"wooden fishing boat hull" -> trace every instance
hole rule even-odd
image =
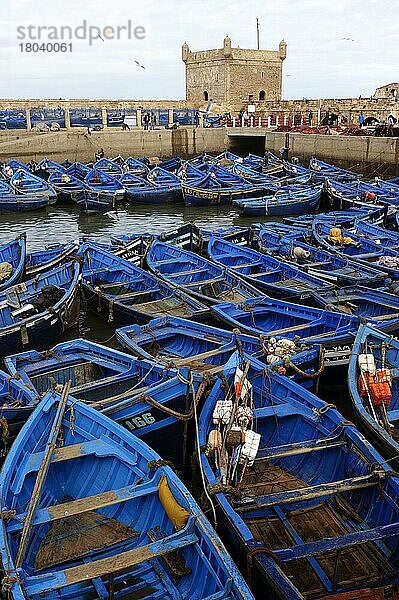
[[[50,197],[45,194],[33,194],[2,194],[0,197],[0,212],[22,212],[41,209],[44,208],[50,204]]]
[[[193,374],[181,364],[178,369],[136,358],[119,351],[82,339],[60,343],[49,351],[39,352],[35,350],[9,356],[4,359],[6,367],[12,377],[18,377],[24,385],[32,405],[36,404],[48,390],[58,389],[70,381],[71,385],[70,392],[73,397],[94,407],[147,441],[157,451],[179,469],[183,468],[193,448],[187,441],[187,426],[192,431],[192,416],[185,417],[192,407],[193,397],[198,393],[198,403],[206,389],[205,382],[199,391],[203,376]]]
[[[238,246],[224,239],[212,237],[208,245],[208,256],[221,266],[229,269],[266,294],[283,299],[304,299],[311,296],[316,290],[331,290],[333,285],[302,271],[295,266],[283,262],[273,257],[263,254],[252,249]]]
[[[399,345],[395,339],[383,332],[368,325],[361,325],[355,339],[348,369],[348,387],[357,424],[371,442],[389,462],[394,468],[399,469],[399,405],[397,381],[397,365],[399,361]],[[382,425],[373,418],[368,398],[360,396],[358,385],[360,373],[357,357],[365,352],[364,346],[366,342],[374,346],[375,350],[383,341],[387,346],[387,358],[386,363],[393,377],[393,382],[391,387],[392,398],[386,411],[391,428],[391,433],[387,432]],[[377,418],[381,420],[381,416],[377,414]],[[381,356],[380,349],[377,356]],[[378,408],[373,409],[378,413]]]
[[[399,480],[374,449],[336,410],[293,382],[277,375],[266,382],[264,373],[256,361],[251,361],[247,379],[252,385],[253,427],[260,437],[249,462],[242,458],[242,446],[235,455],[236,475],[219,463],[213,450],[211,431],[219,426],[223,440],[226,430],[216,402],[226,400],[226,389],[233,385],[237,366],[243,367],[248,357],[234,355],[224,370],[225,382],[218,381],[209,395],[201,413],[199,425],[202,466],[206,480],[212,490],[223,538],[240,568],[246,573],[256,598],[273,598],[301,600],[305,597],[321,599],[337,594],[337,598],[363,597],[374,587],[376,598],[386,584],[393,592],[399,579],[397,553],[379,554],[381,534],[390,548],[394,546],[399,526],[399,509],[396,501],[399,491]],[[361,541],[364,535],[371,541],[372,554],[365,552]],[[384,481],[384,501],[379,493],[380,475]],[[389,555],[389,566],[384,560]],[[379,474],[374,471],[377,463]],[[343,490],[345,501],[341,502]],[[227,476],[227,484],[222,481]]]
[[[358,284],[373,287],[383,286],[386,276],[378,269],[350,260],[346,257],[323,248],[317,248],[298,238],[294,239],[275,233],[269,229],[259,230],[260,248],[264,251],[284,260],[309,274],[339,286]],[[294,260],[294,251],[297,247],[310,254],[306,259],[301,258]]]
[[[229,271],[193,253],[171,245],[155,240],[149,249],[146,256],[147,264],[151,271],[172,285],[205,303],[212,304],[229,300],[233,302],[252,297],[258,297],[261,292]]]
[[[243,334],[237,331],[232,332],[193,321],[171,317],[158,318],[143,326],[131,325],[116,330],[116,338],[122,347],[140,358],[164,364],[168,367],[180,368],[184,366],[195,372],[206,373],[212,375],[220,372],[231,356],[238,348],[268,365],[273,370],[283,367],[289,376],[293,376],[303,385],[311,387],[315,379],[322,360],[319,347],[297,348],[290,355],[289,362],[286,349],[272,356],[267,344],[260,338]],[[290,363],[294,363],[299,368],[294,371]]]
[[[131,323],[144,324],[151,320],[156,315],[172,315],[187,318],[202,317],[207,312],[207,308],[199,302],[129,262],[99,248],[94,245],[86,244],[80,250],[85,259],[83,270],[82,288],[90,307],[107,318],[109,322],[114,321],[122,325]]]
[[[81,212],[88,214],[100,212],[106,212],[115,209],[117,198],[116,192],[98,191],[94,190],[86,190],[74,198]]]
[[[234,200],[245,198],[251,198],[261,194],[261,189],[254,187],[253,189],[245,190],[230,188],[212,188],[208,189],[194,186],[187,182],[182,181],[181,185],[185,206],[219,206],[232,204]]]
[[[237,200],[233,201],[233,206],[238,209],[239,214],[250,216],[279,216],[300,215],[309,213],[317,209],[321,201],[322,195],[322,188],[312,190],[307,194],[296,194],[294,190],[288,197],[282,192],[278,192],[274,195],[268,195],[258,199],[247,199],[243,201]]]
[[[72,265],[63,265],[52,271],[40,275],[39,280],[41,285],[65,285],[65,289],[61,288],[64,292],[61,297],[52,307],[29,317],[4,326],[0,328],[0,355],[4,357],[11,353],[17,353],[33,347],[42,349],[53,344],[59,335],[67,329],[74,327],[78,323],[80,300],[79,286],[80,278],[80,266],[76,263]],[[30,281],[26,284],[22,283],[7,289],[6,293],[10,299],[10,294],[19,296],[22,291],[30,288]],[[3,299],[0,295],[0,305]],[[40,284],[37,289],[41,290]]]
[[[259,335],[292,339],[298,337],[301,342],[308,344],[312,343],[321,344],[327,348],[339,345],[352,344],[354,335],[358,327],[359,321],[358,317],[337,313],[330,311],[303,306],[267,297],[245,301],[240,304],[224,303],[211,306],[211,313],[218,319],[232,327],[238,327],[242,332],[255,336]]]
[[[175,188],[161,187],[154,186],[153,188],[136,189],[134,188],[126,188],[126,197],[129,202],[137,204],[167,204],[178,203],[183,201],[182,191],[180,186]]]
[[[25,274],[26,254],[26,235],[23,234],[7,244],[0,246],[0,263],[8,263],[12,268],[11,274],[9,276],[1,278],[0,288],[0,292],[4,291],[5,289],[18,283],[22,280]]]
[[[360,317],[362,321],[376,324],[382,331],[397,334],[399,331],[399,300],[398,296],[383,291],[379,289],[372,289],[360,285],[344,287],[339,290],[331,292],[318,291],[313,294],[315,304],[320,307],[329,310],[335,310]]]
[[[145,444],[99,413],[79,402],[52,394],[48,394],[26,424],[10,454],[0,476],[0,490],[2,506],[11,506],[15,509],[0,535],[2,560],[7,566],[6,580],[13,600],[38,600],[44,597],[61,597],[66,600],[86,600],[94,596],[106,598],[109,590],[118,597],[121,589],[131,597],[172,599],[179,597],[252,599],[252,595],[224,547],[184,485],[160,457]],[[52,440],[61,428],[65,442],[54,451],[55,459],[46,449],[45,440]],[[27,517],[28,527],[20,527],[17,516],[26,512],[28,504],[34,518]],[[17,464],[29,455],[32,460],[31,465],[19,470]],[[31,495],[34,477],[42,483],[36,483],[37,497]],[[19,481],[18,491],[10,484],[16,475]],[[10,577],[20,563],[19,578]],[[26,544],[21,542],[22,535],[29,528]],[[73,406],[74,424],[70,423],[69,416]]]
[[[61,244],[28,254],[26,262],[26,276],[31,277],[35,276],[38,274],[48,271],[69,260],[75,255],[76,255],[79,247],[79,241],[72,241],[66,244]]]

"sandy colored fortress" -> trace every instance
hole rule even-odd
[[[282,100],[282,66],[287,54],[287,44],[281,40],[278,51],[234,48],[230,38],[226,35],[221,49],[217,49],[194,52],[190,51],[188,44],[184,43],[182,47],[182,56],[186,69],[186,100],[199,103],[211,101],[228,106],[246,102],[252,104],[256,101]]]

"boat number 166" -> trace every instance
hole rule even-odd
[[[133,430],[147,426],[152,424],[155,422],[155,418],[149,412],[143,414],[139,416],[134,417],[124,423],[125,427],[132,431]]]

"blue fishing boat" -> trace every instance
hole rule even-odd
[[[84,197],[88,189],[84,182],[63,169],[64,170],[53,170],[49,176],[48,181],[56,191],[59,196],[60,200],[68,202],[71,201],[76,203],[79,198]]]
[[[287,237],[293,239],[300,239],[311,238],[311,233],[308,232],[307,229],[300,224],[299,226],[285,224],[284,222],[278,221],[268,221],[260,223],[253,223],[251,227],[255,235],[258,235],[260,231],[264,230],[283,237]]]
[[[122,167],[112,160],[106,158],[102,158],[94,163],[94,168],[102,171],[107,173],[112,176],[117,178],[122,175],[123,171]]]
[[[2,172],[6,178],[7,179],[9,180],[16,171],[20,169],[23,169],[29,172],[30,172],[30,170],[29,165],[26,164],[16,159],[10,159],[6,164],[2,166]]]
[[[399,579],[399,560],[397,549],[399,526],[399,480],[392,469],[357,430],[336,409],[286,377],[265,373],[263,366],[253,359],[237,353],[231,359],[209,395],[201,412],[199,424],[199,442],[201,449],[201,464],[209,491],[214,493],[212,500],[224,541],[247,579],[256,597],[290,600],[337,598],[382,598],[384,588],[394,592]]]
[[[399,232],[390,230],[370,222],[368,220],[358,219],[355,224],[355,231],[362,236],[370,239],[381,245],[385,248],[389,248],[396,251],[399,250]]]
[[[82,180],[82,182],[91,170],[91,167],[88,166],[80,162],[75,161],[77,162],[72,163],[67,169],[67,173],[78,179]]]
[[[180,179],[173,173],[158,166],[151,169],[147,175],[147,181],[154,184],[155,188],[161,192],[166,189],[169,193],[168,200],[170,202],[181,202],[183,198]]]
[[[327,180],[325,184],[327,199],[331,207],[335,210],[346,210],[354,208],[369,208],[381,211],[385,216],[387,213],[387,207],[385,203],[377,201],[376,197],[370,194],[364,195],[366,194],[361,193],[353,186],[348,185],[335,180],[331,181]]]
[[[329,291],[319,290],[313,294],[314,303],[318,306],[330,310],[335,310],[349,314],[359,316],[363,322],[373,323],[385,332],[390,332],[396,335],[399,331],[399,296],[380,289],[373,289],[359,285],[355,285]]]
[[[329,310],[308,307],[266,297],[248,300],[234,304],[228,302],[211,306],[211,313],[218,319],[232,327],[239,328],[242,332],[257,336],[261,335],[274,338],[282,338],[295,339],[298,343],[315,344],[322,344],[326,347],[336,346],[340,344],[350,344],[359,325],[359,318],[354,316]]]
[[[370,440],[392,464],[398,468],[399,462],[399,394],[398,387],[399,345],[397,340],[380,330],[367,325],[360,325],[354,343],[348,371],[348,386],[357,424],[365,433]]]
[[[263,215],[278,216],[299,215],[311,212],[317,209],[321,201],[323,185],[313,187],[309,186],[285,187],[278,188],[274,193],[258,198],[250,198],[234,200],[233,205],[241,215]]]
[[[309,166],[311,170],[314,177],[320,180],[331,179],[343,182],[358,181],[362,176],[362,175],[352,171],[341,168],[312,157],[309,162]]]
[[[221,205],[232,204],[233,200],[244,198],[252,198],[262,196],[262,189],[253,184],[247,182],[240,177],[237,180],[235,175],[217,165],[212,165],[205,174],[197,178],[191,177],[186,179],[184,173],[182,174],[181,184],[185,206],[198,206]]]
[[[220,372],[232,354],[239,348],[245,351],[248,355],[253,356],[274,368],[280,368],[284,365],[288,373],[292,374],[291,363],[295,364],[301,371],[306,372],[305,379],[311,380],[318,373],[321,360],[320,349],[318,345],[304,350],[287,341],[271,346],[260,337],[256,337],[243,334],[236,330],[232,332],[193,321],[172,317],[163,317],[152,320],[144,326],[130,325],[116,330],[116,338],[121,346],[138,357],[171,367],[180,368],[185,365],[192,371],[212,373]]]
[[[200,317],[208,311],[204,305],[135,265],[104,250],[94,244],[86,243],[81,248],[80,253],[84,258],[82,287],[90,306],[109,320],[124,324],[145,324],[156,316],[172,315],[187,318]]]
[[[70,380],[71,385],[70,392],[78,399],[90,403],[112,403],[112,397],[127,394],[134,395],[136,390],[141,393],[144,387],[149,387],[167,380],[176,375],[176,371],[168,370],[163,366],[154,365],[145,361],[140,363],[133,357],[117,350],[83,339],[75,339],[70,341],[60,343],[49,350],[39,351],[31,350],[5,357],[4,362],[5,367],[10,374],[17,379],[22,381],[34,401],[38,401],[47,391],[56,390]]]
[[[164,170],[168,171],[172,173],[177,173],[177,172],[181,165],[182,161],[182,159],[178,156],[176,156],[159,162],[157,166]]]
[[[394,250],[372,240],[351,230],[347,231],[332,224],[327,224],[319,221],[315,217],[312,227],[313,235],[315,240],[331,251],[337,252],[352,259],[379,269],[388,274],[394,279],[399,279],[399,250]]]
[[[179,179],[173,174],[158,168],[156,168],[149,172],[147,178],[128,172],[121,176],[119,180],[125,189],[127,200],[133,203],[156,204],[163,204],[179,202],[182,200],[182,193]]]
[[[118,196],[114,191],[103,190],[89,187],[86,191],[76,196],[76,202],[81,212],[88,214],[100,212],[105,213],[115,209]]]
[[[376,177],[373,183],[378,189],[382,189],[389,193],[399,197],[399,180],[396,184],[394,180],[384,180]]]
[[[227,268],[263,292],[282,299],[303,299],[310,296],[313,292],[332,289],[332,284],[306,273],[295,266],[266,254],[261,253],[247,247],[240,246],[218,237],[211,237],[208,246],[208,254],[210,258],[223,267]]]
[[[290,225],[307,227],[311,228],[312,222],[315,217],[327,222],[339,223],[343,228],[350,228],[354,226],[355,221],[361,219],[370,222],[375,222],[382,223],[385,216],[385,210],[362,207],[360,208],[353,208],[349,210],[331,211],[330,212],[304,215],[299,215],[295,217],[287,217],[283,219],[283,222]]]
[[[312,224],[312,229],[315,240],[329,250],[334,251],[354,259],[375,259],[383,254],[384,250],[382,246],[371,240],[357,234],[351,230],[347,230],[336,223],[327,223],[315,218]]]
[[[19,431],[30,415],[35,405],[32,401],[32,396],[30,392],[18,378],[11,377],[6,373],[0,370],[0,457],[4,458],[12,445]]]
[[[71,384],[70,391],[74,398],[81,400],[106,414],[146,441],[179,469],[185,464],[190,449],[184,439],[185,426],[192,422],[192,395],[199,401],[206,388],[208,379],[204,379],[182,365],[178,368],[172,368],[149,361],[136,358],[119,351],[86,340],[78,339],[57,345],[49,351],[39,352],[35,350],[9,356],[5,360],[6,368],[14,378],[20,378],[31,396],[31,404],[35,404],[50,390],[58,391],[68,380]],[[311,369],[316,358],[301,358],[307,368]],[[162,428],[163,436],[158,435]]]
[[[133,174],[137,175],[141,177],[145,177],[148,171],[147,165],[137,159],[131,157],[127,157],[129,158],[125,159],[122,165],[123,171],[127,171]]]
[[[22,234],[15,239],[8,243],[0,246],[0,293],[9,287],[19,283],[23,278],[25,274],[26,252],[26,235]]]
[[[266,252],[300,269],[309,274],[339,286],[356,284],[378,287],[384,285],[386,274],[370,266],[351,260],[344,256],[326,249],[314,246],[298,238],[294,239],[275,232],[270,229],[261,229],[258,235],[262,252]]]
[[[20,194],[15,192],[8,183],[0,180],[0,212],[23,212],[45,208],[49,203],[49,196],[43,193],[35,194],[36,193],[28,194]]]
[[[39,176],[47,180],[54,171],[58,171],[65,172],[66,168],[58,162],[52,160],[45,157],[35,166],[34,173]]]
[[[125,194],[125,190],[121,183],[114,177],[105,172],[104,172],[99,169],[93,168],[87,174],[84,179],[84,182],[93,190],[99,193],[105,193],[109,196],[114,196],[114,203],[124,200]]]
[[[33,195],[37,196],[43,194],[47,200],[47,204],[52,204],[56,202],[57,198],[56,192],[52,186],[44,180],[24,169],[18,169],[12,176],[10,179],[10,186],[16,193],[22,195],[26,194],[30,197]]]
[[[261,293],[254,287],[227,270],[192,252],[155,240],[147,252],[146,260],[151,271],[171,284],[207,303],[224,302],[228,301],[238,302],[246,298],[258,297]]]
[[[389,188],[384,186],[380,186],[375,182],[356,181],[348,184],[351,188],[355,190],[358,196],[365,199],[381,203],[388,203],[397,206],[399,205],[399,195],[395,189]]]
[[[4,566],[3,587],[14,600],[38,600],[42,598],[58,597],[67,600],[86,600],[90,598],[157,598],[172,599],[181,598],[251,600],[253,596],[218,537],[188,491],[176,475],[148,445],[91,407],[67,397],[67,387],[61,395],[48,393],[25,425],[13,447],[0,474],[0,497],[3,509],[9,510],[0,533],[1,557]]]
[[[79,246],[79,240],[74,240],[64,244],[59,244],[47,246],[42,250],[35,251],[27,255],[25,266],[25,272],[27,277],[33,277],[40,273],[53,269],[60,264],[68,261],[77,254]]]
[[[31,347],[41,349],[52,344],[61,333],[77,324],[79,313],[79,295],[80,265],[75,262],[61,265],[51,271],[40,274],[33,279],[15,285],[8,288],[0,294],[0,356],[23,351]]]

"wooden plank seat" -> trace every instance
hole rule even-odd
[[[33,526],[40,525],[87,512],[96,510],[129,501],[133,499],[153,494],[158,492],[158,476],[145,483],[129,485],[116,490],[108,491],[98,494],[43,508],[37,510],[32,521]],[[21,531],[26,514],[21,512],[8,524],[8,531],[14,532]]]
[[[399,532],[399,522],[394,523],[370,529],[353,532],[334,538],[329,538],[301,544],[292,547],[274,551],[281,561],[295,560],[333,551],[334,552],[347,547],[375,541],[390,537],[398,536]]]
[[[272,332],[271,332],[273,336],[277,335],[284,334],[291,332],[298,331],[306,327],[313,326],[320,324],[322,320],[322,317],[321,317],[315,321],[311,321],[302,323],[298,325],[288,327],[277,330],[272,330]],[[323,337],[328,334],[323,333]],[[318,334],[317,337],[320,337],[320,334]],[[335,332],[333,332],[334,334],[335,336]]]
[[[179,272],[177,273],[169,274],[168,277],[173,278],[180,277],[182,276],[196,274],[201,272],[205,272],[208,270],[204,268],[197,268],[195,269],[191,269],[193,270]]]
[[[331,261],[319,261],[317,262],[310,263],[306,263],[299,265],[302,267],[311,268],[316,267],[320,267],[322,266],[327,267],[330,263],[331,265]]]
[[[299,502],[339,493],[376,486],[381,483],[381,480],[376,474],[372,473],[368,475],[350,478],[306,487],[257,497],[243,506],[237,506],[235,511],[242,513],[276,505]]]
[[[183,530],[154,542],[111,556],[99,559],[52,573],[48,578],[40,576],[25,577],[24,584],[27,594],[32,596],[42,594],[86,581],[105,576],[111,573],[116,573],[134,566],[166,555],[171,552],[194,544],[198,542],[198,538],[194,532],[194,520],[192,516]]]
[[[255,460],[258,461],[303,454],[335,448],[341,447],[346,445],[346,441],[340,435],[327,438],[303,441],[295,443],[267,448],[263,448],[259,449]]]
[[[146,288],[146,289],[133,292],[134,291],[124,294],[116,294],[115,297],[118,301],[119,298],[125,298],[130,297],[128,298],[138,297],[158,292],[160,291],[160,287],[155,287],[153,288]]]
[[[288,279],[282,279],[279,281],[273,282],[273,286],[274,285],[278,287],[284,287],[292,289],[297,288],[306,289],[306,290],[310,289],[314,290],[310,283],[301,281],[300,279],[295,278],[292,278]]]
[[[273,270],[269,271],[265,271],[252,274],[251,272],[250,277],[257,278],[270,275],[276,272],[278,272],[278,270]],[[277,282],[272,282],[274,286]]]
[[[194,282],[188,283],[182,283],[185,287],[202,286],[206,284],[219,282],[223,282],[223,276],[219,276],[217,277],[205,280],[199,280]]]
[[[258,266],[262,265],[262,261],[254,261],[247,263],[243,263],[235,265],[228,266],[228,268],[235,269],[240,269],[245,268]]]
[[[232,352],[236,346],[234,340],[231,344],[227,343],[227,344],[216,349],[212,350],[188,357],[178,359],[173,361],[175,366],[182,364],[186,364],[192,361],[201,361],[207,358],[228,352]]]
[[[120,458],[118,459],[131,465],[137,461],[137,457],[135,454],[115,443],[109,438],[93,438],[92,440],[72,445],[56,448],[51,455],[51,463],[55,463],[78,459],[93,454],[99,457],[110,457],[114,456]],[[43,460],[45,452],[41,451],[31,454],[27,454],[21,464],[17,474],[13,480],[11,488],[14,494],[18,494],[22,488],[24,480],[27,474],[38,471]],[[69,420],[66,419],[64,425],[69,426]]]
[[[99,285],[100,289],[107,289],[109,288],[122,286],[129,285],[140,280],[137,278],[130,278],[132,279],[121,281],[112,282],[105,284],[103,284]]]

